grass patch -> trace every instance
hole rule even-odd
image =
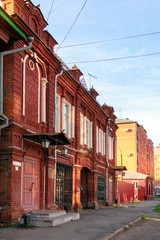
[[[125,226],[124,229],[125,231],[129,230],[129,228]]]
[[[145,216],[141,216],[141,219],[144,220],[148,217]]]
[[[154,211],[156,212],[160,212],[160,204],[156,205],[158,206],[155,206]]]
[[[160,196],[154,196],[154,199],[159,199],[160,197]]]

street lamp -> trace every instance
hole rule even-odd
[[[50,142],[48,139],[44,138],[42,138],[41,141],[42,148],[46,148],[44,149],[49,148]]]
[[[64,148],[61,149],[61,154],[63,155],[67,155],[68,151],[68,149],[64,147]]]

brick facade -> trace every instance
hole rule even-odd
[[[17,219],[25,211],[40,209],[53,209],[69,207],[70,210],[79,211],[84,207],[92,207],[97,208],[98,206],[113,202],[115,198],[115,173],[107,167],[115,165],[116,135],[117,126],[115,123],[114,109],[104,104],[102,107],[96,100],[97,92],[92,88],[89,92],[80,82],[81,71],[75,66],[71,69],[67,68],[57,80],[57,91],[58,103],[56,128],[61,132],[65,129],[66,135],[72,145],[65,147],[69,150],[67,155],[61,155],[60,148],[55,149],[50,146],[47,153],[41,146],[41,144],[33,143],[23,138],[23,135],[39,133],[53,133],[55,128],[54,123],[54,98],[55,76],[61,72],[61,61],[53,51],[54,46],[57,42],[47,31],[43,30],[47,24],[43,17],[39,8],[34,6],[30,1],[14,0],[2,0],[2,6],[8,14],[12,14],[12,19],[29,35],[34,37],[32,49],[9,55],[4,57],[4,113],[9,119],[9,126],[2,129],[0,141],[0,206],[2,210],[0,218],[1,221],[9,222]],[[22,40],[20,41],[5,45],[5,50],[20,48],[28,43]],[[113,182],[109,183],[109,178],[113,178]],[[1,48],[0,52],[4,52],[4,48]],[[83,132],[82,129],[82,117],[83,119]],[[67,116],[69,120],[67,123]]]

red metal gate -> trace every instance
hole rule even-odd
[[[27,158],[24,160],[23,167],[23,208],[26,210],[34,210],[39,209],[39,161],[36,159],[31,160]]]

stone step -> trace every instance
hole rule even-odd
[[[54,210],[49,211],[51,210],[35,210],[37,211],[32,211],[31,214],[31,218],[30,216],[31,220],[33,218],[48,218],[46,219],[50,218],[59,217],[57,216],[65,215],[66,213],[66,211],[65,210],[57,211],[59,210],[52,211]]]
[[[45,228],[49,227],[53,227],[67,222],[75,220],[79,220],[80,218],[80,214],[78,213],[68,213],[54,217],[48,218],[44,217],[46,218],[41,217],[35,218],[31,217],[30,221],[30,225],[36,227],[41,227]]]

